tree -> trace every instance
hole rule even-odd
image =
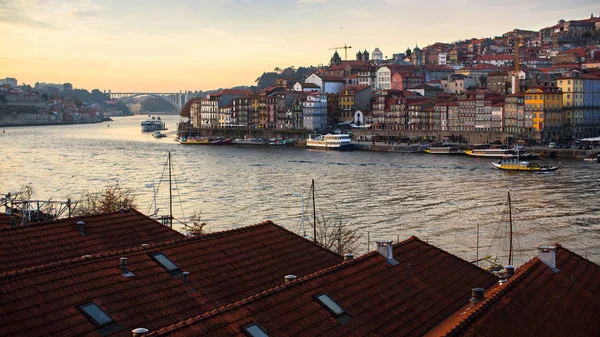
[[[189,220],[193,223],[189,226],[186,226],[187,230],[187,235],[192,237],[197,236],[201,236],[207,234],[207,232],[204,227],[208,225],[206,223],[201,221],[201,212],[196,212],[195,210],[190,217]]]
[[[336,216],[327,218],[323,216],[321,218],[317,218],[317,239],[319,244],[325,248],[340,254],[356,251],[359,248],[362,235],[358,229],[351,226],[351,224],[340,216]]]
[[[191,116],[191,107],[192,103],[196,101],[196,98],[193,98],[189,100],[180,111],[179,115],[182,117],[190,118]]]
[[[83,216],[96,214],[116,212],[123,209],[135,208],[135,195],[131,189],[123,187],[117,183],[113,186],[109,185],[99,191],[91,191],[87,190],[83,192],[82,197],[74,211],[74,215],[79,216]]]

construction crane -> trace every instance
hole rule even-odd
[[[353,48],[350,46],[345,45],[342,47],[337,47],[329,48],[329,50],[335,50],[337,52],[338,49],[344,49],[345,51],[345,55],[344,60],[347,60],[347,50]]]

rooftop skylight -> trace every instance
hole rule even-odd
[[[162,253],[156,253],[151,255],[152,258],[156,261],[171,274],[175,274],[181,272],[181,269],[172,261]]]
[[[99,326],[104,326],[109,324],[113,322],[113,319],[107,314],[97,305],[92,302],[77,307],[93,322]]]
[[[251,323],[251,324],[241,327],[241,330],[247,335],[251,337],[268,337],[268,334],[259,326],[255,323]]]
[[[323,293],[315,296],[315,299],[329,311],[337,317],[339,317],[345,314],[346,312],[332,299],[326,294]]]

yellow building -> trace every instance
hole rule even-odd
[[[525,94],[525,111],[532,114],[533,124],[533,129],[538,132],[542,139],[548,139],[558,137],[563,127],[563,117],[561,112],[562,106],[562,95],[560,89],[556,87],[550,87],[541,86],[530,88]]]
[[[339,122],[353,121],[354,105],[354,96],[356,92],[355,88],[350,87],[346,87],[340,95],[339,93],[338,106]]]

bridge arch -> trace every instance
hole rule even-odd
[[[147,96],[160,99],[165,102],[166,102],[170,105],[179,113],[182,108],[180,104],[165,96],[159,94],[151,93],[134,93],[126,95],[121,95],[118,97],[114,97],[114,99],[117,99],[125,103],[138,97]]]

